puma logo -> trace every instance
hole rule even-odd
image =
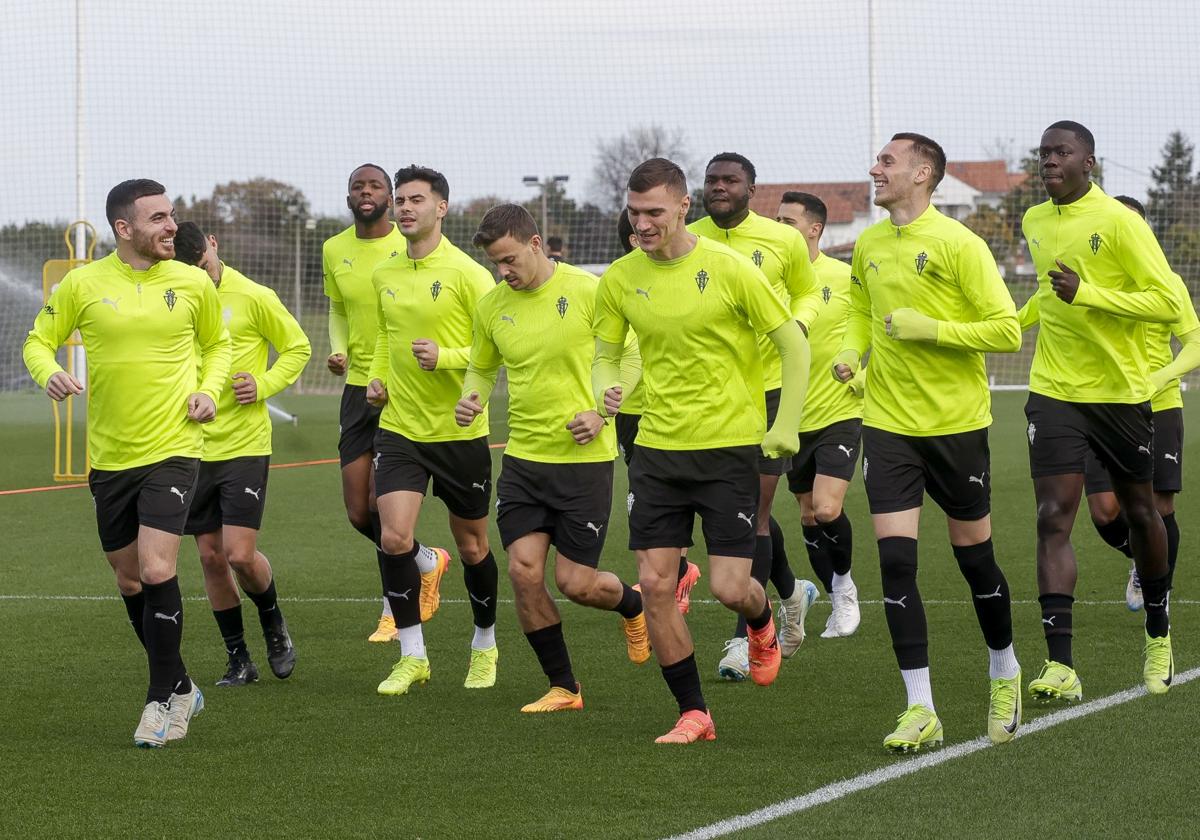
[[[636,294],[639,295],[644,296],[648,302],[650,298],[649,290],[640,288],[636,288]]]
[[[388,597],[400,598],[405,600],[409,600],[409,596],[412,592],[411,588],[402,593],[399,593],[389,590],[386,593]]]
[[[1164,453],[1164,459],[1174,461],[1177,465],[1179,462],[1178,453]]]
[[[868,270],[875,270],[878,275],[879,269],[879,265],[873,260],[868,260]]]
[[[342,261],[343,264],[352,269],[354,260],[347,258],[343,258]]]
[[[257,490],[253,490],[248,487],[244,487],[244,493],[247,494],[252,495],[256,500],[261,501],[260,495],[262,488],[260,488]]]
[[[1151,451],[1149,447],[1144,445],[1140,445],[1136,448],[1138,453],[1143,453],[1147,455],[1152,455]]]
[[[111,299],[107,297],[103,297],[101,302],[110,305],[114,310],[114,312],[119,311],[118,306],[121,298]]]
[[[178,618],[181,611],[178,611],[171,616],[161,612],[154,612],[154,618],[172,622],[178,626]]]
[[[395,301],[395,291],[390,288],[385,289],[385,294],[389,295]]]
[[[590,521],[586,523],[586,527],[590,530],[594,531],[597,537],[599,537],[604,524],[596,525]]]
[[[1053,627],[1055,626],[1054,623],[1056,616],[1050,616],[1052,617],[1042,619],[1042,623],[1048,626]]]
[[[1146,606],[1154,608],[1160,608],[1165,609],[1167,605],[1168,595],[1164,594],[1162,600],[1156,603],[1147,603]]]
[[[994,598],[1001,598],[1002,594],[1001,590],[1002,586],[998,584],[996,592],[985,594],[974,594],[974,598],[978,600],[984,600]]]
[[[906,609],[905,601],[907,597],[907,595],[901,597],[898,599],[891,599],[885,596],[883,599],[884,605],[894,605],[904,609]]]
[[[810,541],[805,537],[803,539],[806,546],[814,549],[819,548],[819,541],[817,540]]]
[[[1031,240],[1035,247],[1041,248],[1040,247],[1040,239],[1036,238],[1031,239]]]
[[[977,477],[969,475],[968,478],[968,483],[978,483],[982,487],[984,487],[984,479],[986,475],[986,471]]]
[[[482,483],[472,483],[472,488],[476,488],[485,493],[487,492],[487,482]]]
[[[838,544],[838,536],[822,530],[822,535],[833,544]]]
[[[176,495],[180,498],[182,504],[186,503],[186,493],[189,491],[182,491],[178,488],[174,486],[169,487],[169,492]]]
[[[507,315],[501,315],[501,321],[510,323],[511,325],[515,327],[515,320],[513,316]]]
[[[491,599],[491,596],[486,597],[481,599],[476,597],[475,595],[469,592],[469,597],[472,601],[481,605],[482,606],[487,607],[488,603]]]
[[[372,459],[373,468],[377,470],[380,462],[381,454],[377,452]]]
[[[838,445],[838,449],[842,451],[846,454],[847,458],[853,458],[854,448],[849,448],[843,445]]]
[[[737,518],[745,521],[752,527],[754,527],[753,518],[754,514],[747,516],[745,513],[739,512],[737,514]]]

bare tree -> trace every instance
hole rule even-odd
[[[642,161],[655,157],[663,157],[673,160],[682,167],[689,180],[694,180],[695,161],[688,150],[683,130],[679,128],[668,129],[656,124],[645,126],[638,126],[618,137],[598,141],[596,147],[596,162],[593,169],[592,188],[593,196],[600,208],[614,212],[624,206],[629,173]]]

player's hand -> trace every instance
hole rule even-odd
[[[386,388],[380,379],[372,379],[367,387],[366,394],[366,399],[369,404],[376,407],[381,407],[385,406],[388,400],[388,396]]]
[[[58,371],[51,375],[47,382],[45,389],[47,396],[56,401],[61,401],[70,395],[80,395],[83,391],[83,386],[76,378],[64,371]]]
[[[834,360],[832,371],[834,378],[841,382],[849,382],[854,376],[858,370],[860,359],[859,354],[853,350],[847,350],[840,353]]]
[[[849,381],[847,384],[849,390],[852,395],[858,398],[863,398],[866,386],[866,369],[860,369]]]
[[[1152,387],[1154,394],[1157,394],[1165,388],[1171,380],[1165,376],[1161,369],[1150,373],[1148,377]]]
[[[236,401],[242,405],[247,405],[257,403],[257,385],[253,376],[250,373],[242,371],[234,374],[232,378],[233,384],[232,386]]]
[[[588,410],[576,414],[572,421],[567,424],[566,428],[573,436],[577,444],[586,445],[596,438],[605,424],[604,419],[594,410]]]
[[[212,421],[216,415],[216,406],[211,397],[203,393],[194,393],[187,398],[188,418],[201,424]]]
[[[1068,303],[1072,303],[1076,296],[1081,281],[1079,275],[1060,260],[1055,259],[1059,270],[1051,270],[1047,273],[1051,281],[1051,287],[1058,298]]]
[[[426,339],[417,339],[412,342],[412,352],[422,369],[429,371],[435,370],[439,353],[438,345],[433,341]]]
[[[483,414],[484,408],[480,400],[478,392],[473,391],[467,396],[460,399],[455,408],[455,415],[456,423],[461,427],[466,427],[470,425],[478,415]]]
[[[908,308],[901,308],[884,317],[885,330],[890,337],[897,340],[936,342],[938,329],[936,320],[914,309]]]
[[[327,366],[330,372],[337,376],[344,376],[347,369],[347,356],[342,353],[336,353],[329,356],[327,360]]]
[[[788,457],[796,453],[799,449],[799,436],[797,432],[788,433],[782,429],[778,428],[778,424],[774,424],[767,432],[761,444],[761,449],[765,457],[773,459]]]
[[[621,386],[614,386],[604,391],[604,405],[605,411],[608,416],[614,416],[619,413],[620,407],[623,402],[623,390]]]

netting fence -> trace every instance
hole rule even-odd
[[[1173,2],[955,3],[930,0],[852,0],[835,4],[772,0],[578,4],[547,1],[335,4],[304,1],[211,2],[181,11],[144,0],[9,0],[0,40],[0,139],[0,391],[33,388],[20,359],[20,346],[40,304],[42,262],[67,256],[62,231],[73,218],[88,218],[101,232],[98,256],[113,246],[102,212],[106,190],[127,177],[152,177],[166,185],[181,219],[193,219],[218,237],[224,261],[277,290],[314,342],[313,360],[298,386],[309,393],[341,388],[321,363],[328,351],[320,256],[322,240],[351,224],[344,200],[349,171],[367,160],[392,170],[416,161],[444,171],[452,189],[445,233],[465,249],[484,211],[499,200],[523,201],[549,234],[563,237],[567,260],[598,270],[619,254],[614,225],[629,170],[643,158],[659,153],[684,163],[696,187],[707,157],[721,151],[740,151],[758,165],[757,211],[773,217],[784,189],[804,189],[824,197],[831,211],[823,246],[847,260],[856,235],[874,219],[867,171],[878,148],[894,131],[919,130],[942,142],[952,163],[935,203],[982,234],[992,248],[1019,305],[1035,285],[1018,223],[1025,208],[1044,199],[1029,153],[1046,124],[1076,118],[1095,131],[1105,190],[1142,199],[1171,262],[1194,292],[1200,287],[1200,190],[1191,141],[1200,136],[1199,61],[1192,39],[1200,27],[1200,6]],[[990,362],[997,387],[1025,383],[1033,344],[1028,335],[1024,352]]]

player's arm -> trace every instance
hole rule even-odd
[[[779,353],[782,369],[782,387],[778,412],[771,428],[767,430],[761,446],[764,454],[771,458],[785,457],[798,451],[799,444],[798,433],[808,382],[811,353],[807,338],[786,307],[781,307],[781,303],[760,271],[748,265],[747,270],[739,271],[740,302],[755,330],[769,338]]]
[[[847,310],[846,327],[840,350],[834,359],[833,376],[840,381],[849,382],[859,372],[862,357],[871,345],[871,327],[872,305],[869,291],[863,279],[863,254],[856,246],[852,259],[850,293],[850,302]]]
[[[1040,288],[1038,288],[1018,311],[1017,315],[1021,330],[1024,332],[1040,322],[1040,309],[1039,296]]]
[[[790,261],[785,279],[789,295],[790,310],[792,315],[807,335],[822,309],[822,299],[818,279],[810,258],[807,242],[802,235],[797,235],[793,239],[789,255]]]
[[[84,387],[76,378],[65,372],[56,359],[57,350],[64,344],[77,327],[78,310],[74,295],[74,284],[69,274],[59,285],[37,316],[23,347],[24,363],[35,382],[53,399],[61,401],[69,395],[82,393]]]
[[[1118,262],[1137,287],[1138,291],[1127,291],[1104,288],[1085,282],[1061,261],[1056,261],[1059,269],[1048,272],[1057,295],[1072,305],[1089,307],[1115,316],[1156,323],[1173,323],[1183,315],[1178,299],[1172,292],[1170,284],[1173,273],[1157,240],[1146,222],[1134,215],[1120,225],[1115,251]],[[1069,292],[1073,285],[1075,289],[1073,295]]]
[[[386,386],[390,363],[389,342],[386,319],[382,307],[380,292],[378,285],[374,285],[376,294],[377,314],[377,331],[374,352],[368,376],[368,385],[366,395],[367,401],[376,406],[380,406],[387,402],[388,396]]]
[[[632,393],[640,381],[642,369],[640,350],[636,334],[630,329],[627,334],[619,365],[620,370],[619,383],[623,396]]]
[[[477,308],[475,313],[472,344],[460,399],[455,408],[456,423],[464,427],[469,426],[474,419],[485,410],[498,377],[499,369],[502,363],[502,355],[483,322],[484,317]]]
[[[328,329],[331,351],[327,359],[327,367],[333,375],[344,376],[347,370],[348,360],[349,324],[345,306],[331,269],[327,249],[322,249],[322,264],[325,295],[329,298]]]
[[[308,338],[296,320],[279,299],[275,292],[268,290],[259,301],[258,324],[260,333],[270,342],[278,354],[274,364],[256,380],[254,401],[263,401],[280,392],[294,383],[302,373],[311,355],[311,346]],[[235,392],[237,389],[237,377],[245,372],[235,371]]]
[[[625,350],[629,324],[616,301],[616,285],[607,272],[600,281],[597,291],[595,309],[593,315],[593,333],[596,347],[592,370],[592,387],[598,413],[603,417],[612,416],[618,413],[620,405],[625,395],[622,385],[621,365]]]
[[[462,304],[474,319],[479,300],[496,285],[490,272],[472,261],[471,266],[462,271],[459,290],[462,300]],[[470,361],[472,350],[472,344],[460,347],[438,347],[434,370],[466,370]]]
[[[200,355],[199,383],[195,392],[189,396],[187,405],[189,418],[202,423],[211,421],[216,416],[216,404],[222,389],[229,381],[232,345],[230,337],[222,316],[220,301],[215,288],[205,277],[201,285],[201,298],[195,323],[196,341]]]
[[[1178,275],[1174,274],[1172,278],[1174,287],[1183,311],[1182,318],[1172,326],[1172,333],[1181,344],[1181,349],[1172,361],[1159,370],[1149,372],[1149,378],[1156,394],[1200,365],[1200,319],[1198,319],[1186,285]]]
[[[933,342],[939,346],[959,350],[981,352],[1016,352],[1021,347],[1021,330],[1014,304],[986,244],[973,235],[969,240],[964,240],[958,249],[956,266],[960,289],[979,316],[978,320],[963,322],[935,319],[908,307],[896,310],[888,318],[888,333],[895,339]]]

